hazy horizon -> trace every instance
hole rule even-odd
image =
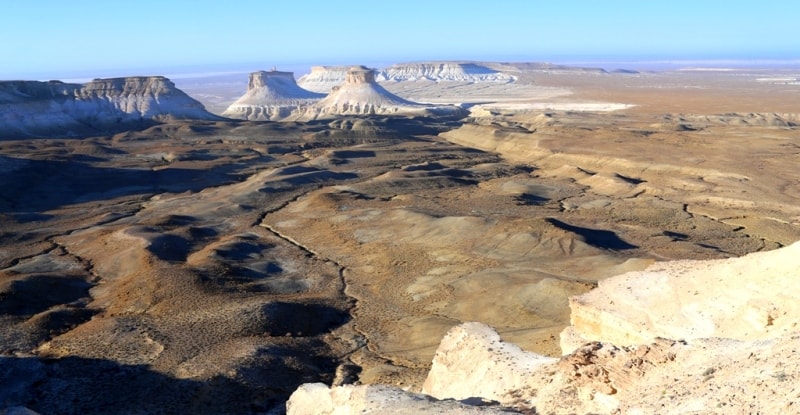
[[[211,1],[173,2],[138,1],[134,6],[88,0],[67,3],[51,0],[5,5],[7,20],[0,29],[2,39],[18,39],[0,43],[4,63],[0,69],[0,79],[66,79],[204,71],[251,71],[273,67],[307,68],[313,65],[365,64],[373,66],[403,62],[447,60],[551,62],[558,64],[618,63],[632,67],[657,63],[666,67],[672,62],[749,62],[769,66],[777,64],[799,65],[800,55],[796,41],[799,30],[793,18],[800,12],[800,4],[761,2],[758,7],[738,8],[722,1],[676,1],[669,4],[643,4],[628,1],[539,3],[462,1],[455,3],[406,2],[396,5],[353,0],[345,4],[315,1],[304,2],[301,7],[288,3],[272,3],[244,0],[234,4]]]

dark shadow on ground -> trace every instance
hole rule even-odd
[[[55,161],[16,159],[0,155],[0,162],[16,163],[19,167],[8,171],[0,171],[0,212],[41,212],[55,209],[70,204],[139,194],[144,195],[166,192],[198,191],[210,186],[236,182],[242,178],[235,173],[242,167],[232,164],[205,169],[164,168],[156,170],[95,167],[80,161]],[[42,214],[37,217],[22,215],[21,220],[26,221],[46,218]]]
[[[89,290],[93,285],[78,277],[43,275],[29,275],[18,277],[9,281],[0,281],[0,315],[29,316],[42,312],[56,305],[70,303],[89,296]]]
[[[0,409],[17,406],[24,406],[42,414],[225,414],[253,414],[284,410],[289,395],[302,383],[315,382],[331,382],[337,363],[329,358],[316,355],[314,351],[318,345],[309,344],[307,353],[299,353],[293,348],[267,347],[252,358],[252,362],[229,376],[217,376],[206,380],[178,379],[155,371],[145,365],[125,365],[113,361],[69,356],[57,359],[26,357],[0,356]]]
[[[615,233],[611,231],[585,228],[568,224],[557,219],[552,218],[548,218],[547,221],[558,228],[567,231],[572,232],[584,238],[586,243],[597,248],[615,250],[625,250],[638,248],[637,246],[630,244],[623,240]]]

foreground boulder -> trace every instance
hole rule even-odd
[[[739,258],[699,261],[677,261],[657,263],[643,271],[631,272],[601,281],[598,288],[570,300],[571,324],[561,335],[562,351],[567,354],[588,341],[601,341],[621,346],[648,343],[658,338],[681,339],[693,339],[717,337],[747,341],[773,338],[800,330],[800,302],[800,241],[790,246],[773,251],[754,253]]]
[[[521,413],[513,410],[496,407],[486,407],[470,405],[452,400],[441,401],[428,396],[409,392],[393,387],[381,385],[365,385],[357,386],[349,385],[332,388],[320,383],[302,385],[291,397],[287,404],[287,415],[306,415],[317,414],[321,415],[372,414],[447,414],[451,415],[484,414],[508,414]]]
[[[502,342],[497,332],[487,325],[472,322],[460,325],[453,328],[445,335],[438,348],[429,373],[421,392],[442,399],[466,399],[477,396],[510,405],[518,403],[518,392],[543,381],[547,371],[542,369],[553,365],[559,360],[524,351],[514,344]]]

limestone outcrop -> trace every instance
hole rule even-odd
[[[747,341],[773,338],[800,330],[800,305],[796,300],[800,295],[800,242],[778,250],[750,254],[743,257],[719,260],[666,262],[653,264],[645,270],[632,272],[601,281],[598,288],[570,300],[571,324],[562,334],[562,351],[568,353],[588,341],[602,341],[621,346],[648,343],[658,338],[681,339],[693,339],[717,337]]]
[[[240,98],[230,105],[222,115],[233,118],[251,120],[277,120],[287,117],[294,111],[319,101],[325,95],[303,89],[297,85],[292,72],[274,71],[258,71],[250,74],[247,92]]]
[[[287,415],[338,415],[371,413],[376,414],[446,414],[451,415],[484,414],[508,414],[521,413],[513,410],[492,406],[487,407],[472,405],[452,400],[438,400],[426,395],[411,393],[398,388],[382,385],[348,385],[331,388],[319,383],[301,385],[287,403]]]
[[[439,399],[466,399],[477,396],[509,405],[517,401],[517,393],[533,384],[544,381],[546,368],[555,364],[559,360],[524,351],[514,344],[503,342],[495,330],[484,324],[471,322],[462,324],[451,329],[442,340],[433,360],[431,369],[421,391]]]
[[[349,68],[344,84],[334,88],[328,96],[315,104],[299,112],[298,119],[307,120],[343,115],[372,115],[376,114],[387,115],[453,115],[465,113],[460,107],[443,105],[437,106],[422,104],[409,101],[395,95],[385,89],[376,82],[374,70],[361,66]]]
[[[382,385],[342,386],[329,388],[321,384],[304,384],[292,395],[287,406],[288,414],[416,413],[495,413],[512,410],[522,413],[663,414],[706,413],[796,413],[795,402],[799,393],[800,365],[793,359],[800,340],[798,333],[788,334],[769,341],[747,342],[716,338],[687,341],[660,339],[650,343],[633,346],[618,346],[601,342],[588,343],[560,359],[547,358],[501,341],[493,329],[478,323],[465,323],[450,330],[441,343],[421,395]],[[449,412],[457,402],[482,405],[468,409],[475,412]]]
[[[154,122],[181,119],[217,120],[222,119],[206,111],[202,104],[178,89],[169,79],[160,76],[99,79],[83,84],[64,83],[59,81],[41,82],[37,81],[10,81],[0,82],[0,130],[3,136],[16,137],[41,136],[69,136],[92,132],[118,129],[123,125],[145,121]]]

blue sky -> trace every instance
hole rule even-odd
[[[237,69],[250,70],[289,65],[295,67],[314,64],[375,64],[428,60],[571,61],[712,59],[800,59],[800,1],[639,1],[431,0],[365,1],[263,0],[195,1],[165,0],[32,0],[24,1],[2,0],[0,31],[0,79],[31,79],[166,73],[203,67],[213,70]]]

